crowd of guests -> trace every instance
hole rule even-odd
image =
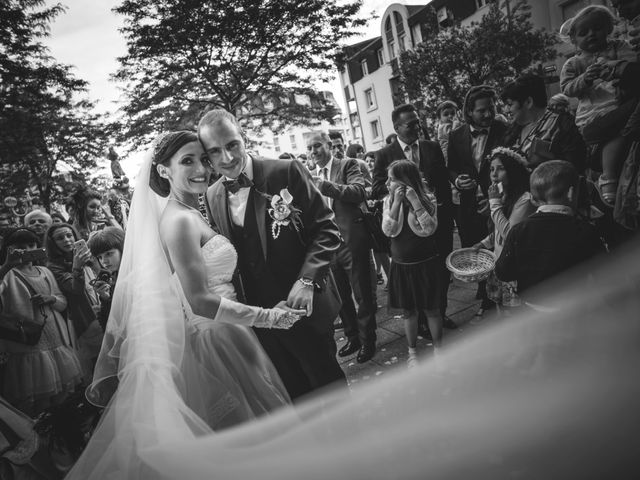
[[[33,418],[47,409],[60,403],[79,386],[91,380],[110,307],[110,295],[116,278],[124,240],[124,230],[107,205],[109,198],[82,186],[69,197],[67,205],[68,218],[57,212],[51,214],[36,208],[22,217],[22,225],[11,226],[1,232],[0,267],[0,345],[1,367],[0,388],[1,396],[12,405]]]
[[[337,354],[345,356],[358,352],[357,362],[368,361],[375,353],[375,286],[386,272],[389,307],[404,310],[409,366],[417,364],[416,339],[420,333],[432,339],[436,359],[442,343],[443,327],[456,328],[447,315],[447,293],[450,280],[444,261],[452,251],[455,230],[463,248],[491,250],[498,264],[487,280],[478,283],[477,298],[482,302],[471,323],[481,323],[487,310],[494,309],[506,316],[520,309],[545,309],[544,298],[531,298],[529,292],[555,275],[629,240],[638,228],[638,142],[640,135],[638,108],[638,45],[613,35],[615,19],[608,7],[589,5],[564,24],[560,34],[575,46],[577,54],[566,61],[561,76],[561,92],[549,98],[543,77],[527,73],[497,89],[482,84],[469,89],[461,107],[451,100],[443,100],[435,111],[434,142],[413,105],[400,105],[391,113],[394,131],[380,151],[366,152],[358,143],[345,146],[340,134],[314,135],[307,140],[308,155],[296,157],[307,166],[334,213],[345,243],[333,267],[346,305],[340,313],[348,342]],[[362,230],[370,237],[366,247],[362,240]],[[640,12],[621,11],[631,19]],[[388,238],[380,242],[379,230]],[[498,114],[500,108],[509,118]]]

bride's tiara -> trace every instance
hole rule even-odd
[[[178,132],[165,132],[156,137],[152,143],[152,164],[155,165],[157,164],[157,159],[160,152],[168,145],[171,140]]]

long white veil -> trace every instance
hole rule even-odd
[[[554,314],[532,314],[508,320],[480,331],[445,351],[442,359],[447,371],[441,373],[428,361],[410,372],[402,369],[359,387],[348,397],[342,392],[326,392],[299,405],[219,433],[213,433],[188,405],[184,382],[185,336],[178,294],[167,280],[170,275],[157,235],[157,219],[162,207],[145,183],[150,163],[144,165],[134,196],[121,270],[106,338],[90,395],[94,402],[104,401],[116,375],[119,386],[85,452],[70,474],[70,478],[257,479],[381,479],[436,478],[441,479],[640,478],[640,410],[637,403],[640,398],[640,280],[638,244],[563,277],[549,286],[550,303],[559,307]],[[586,272],[595,272],[586,289]]]

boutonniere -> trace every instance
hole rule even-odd
[[[273,195],[270,200],[271,208],[268,209],[268,213],[272,219],[272,235],[273,239],[277,239],[283,226],[293,225],[294,229],[299,233],[301,228],[301,220],[300,218],[301,210],[297,208],[293,205],[293,198],[288,189],[285,188],[280,191],[279,195]]]

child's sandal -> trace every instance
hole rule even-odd
[[[604,204],[610,207],[614,207],[615,203],[618,185],[618,179],[606,179],[601,175],[595,185],[598,193],[600,197]]]

